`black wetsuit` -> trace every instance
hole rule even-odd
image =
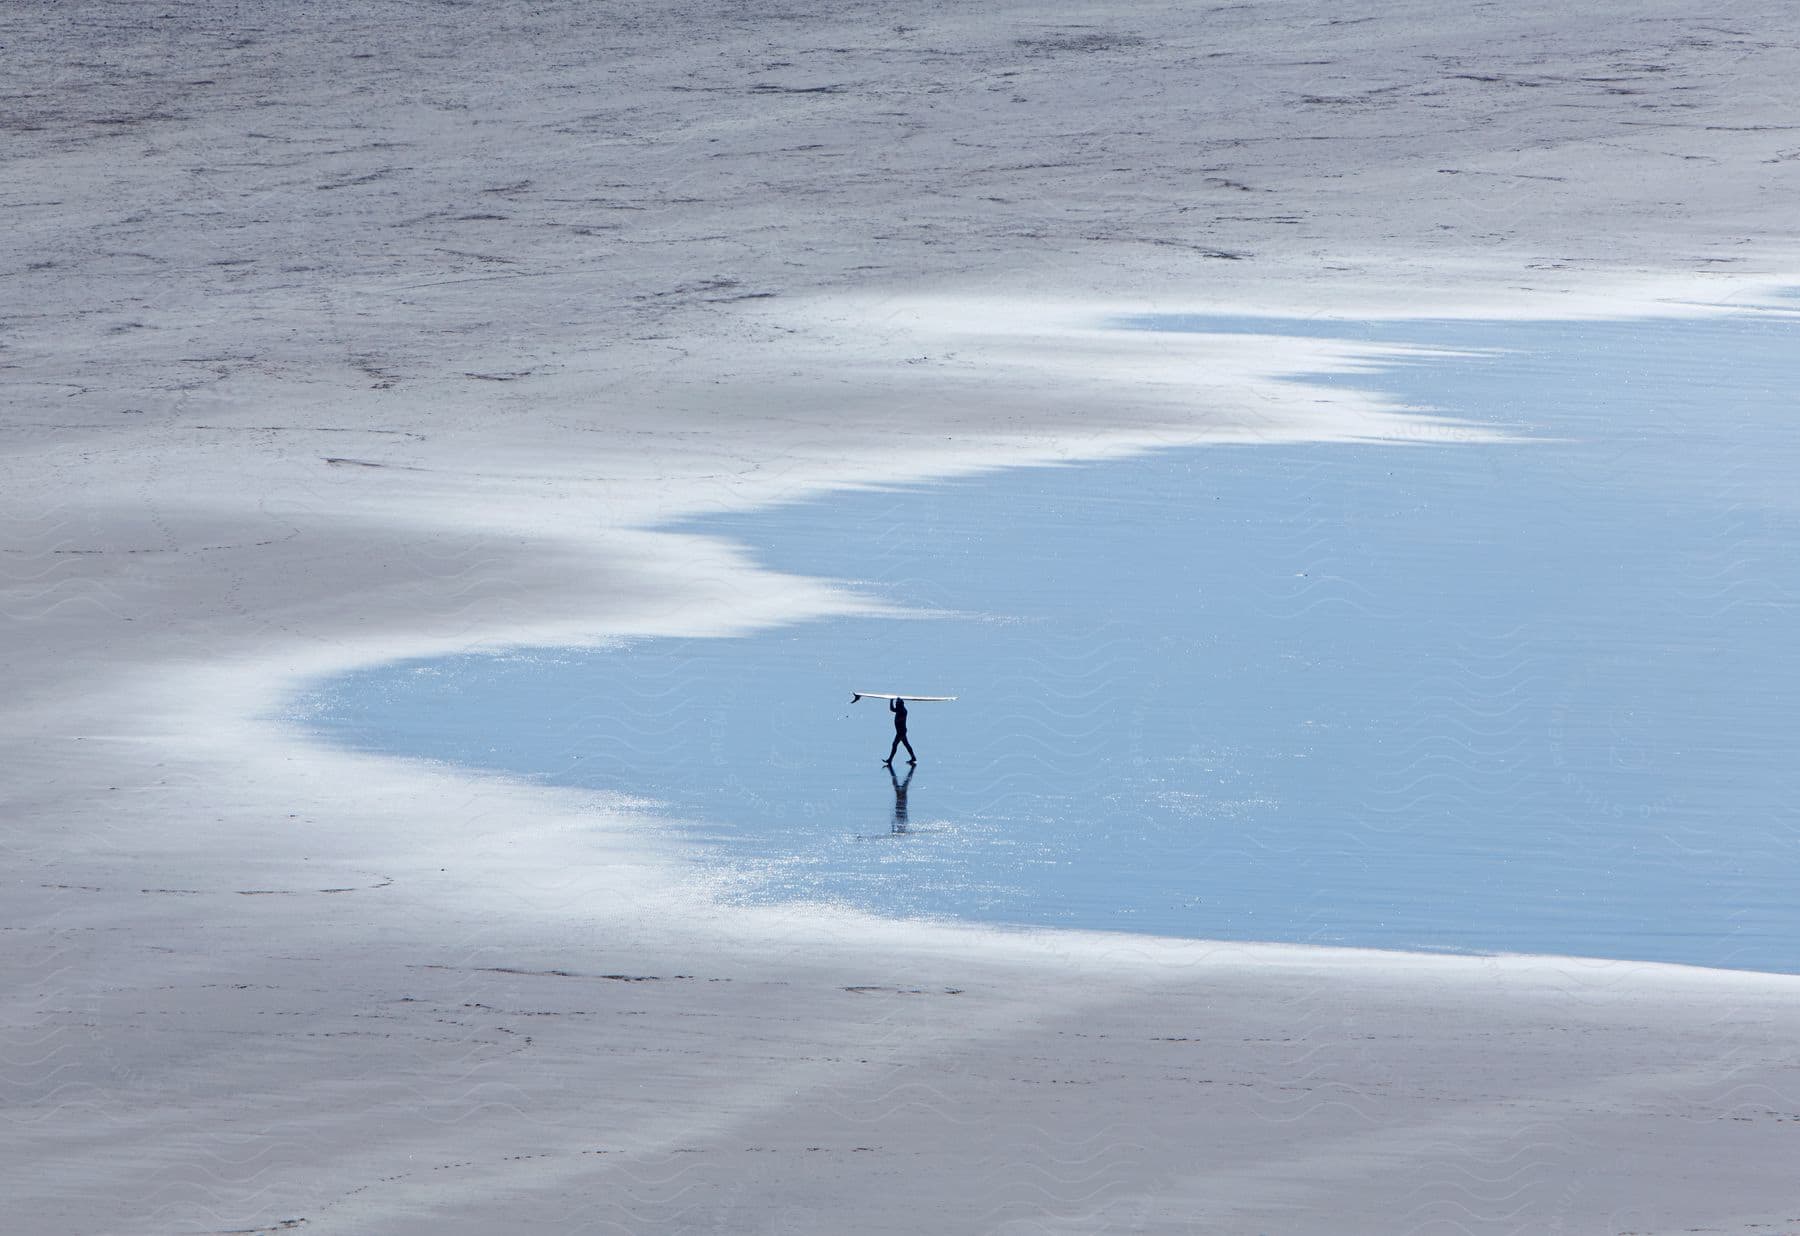
[[[900,746],[904,745],[909,753],[908,764],[916,764],[916,755],[907,738],[907,711],[903,699],[896,699],[889,702],[890,711],[894,717],[895,737],[888,756],[884,762],[891,765],[892,761]]]

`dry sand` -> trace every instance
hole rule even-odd
[[[393,657],[480,646],[735,630],[882,604],[836,584],[775,575],[731,544],[647,530],[655,521],[876,483],[1210,442],[1484,437],[1449,420],[1280,376],[1365,363],[1368,352],[1309,341],[1140,337],[1097,329],[1108,314],[1145,309],[1556,315],[1681,312],[1763,299],[1793,271],[1799,19],[1780,4],[1450,5],[1021,5],[16,4],[3,13],[4,398],[1,751],[6,897],[0,916],[0,1223],[19,1233],[690,1231],[1674,1232],[1800,1230],[1800,979],[1561,959],[1442,958],[889,924],[817,909],[723,912],[681,872],[635,804],[360,758],[303,744],[278,719],[285,693],[310,676]]]

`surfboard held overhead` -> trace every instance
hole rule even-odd
[[[886,700],[903,699],[910,703],[915,702],[947,702],[954,701],[959,697],[951,696],[940,696],[880,693],[874,692],[852,692],[852,704],[863,698],[877,698]]]

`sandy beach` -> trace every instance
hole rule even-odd
[[[886,922],[819,907],[723,908],[636,803],[337,751],[303,740],[282,710],[318,677],[403,656],[656,635],[726,635],[888,604],[851,586],[770,571],[741,546],[656,525],[849,489],[1208,444],[1430,440],[1482,450],[1492,431],[1288,374],[1356,371],[1381,353],[1325,340],[1109,332],[1108,317],[1142,311],[1560,317],[1715,313],[1792,287],[1799,21],[1780,5],[1521,5],[1464,15],[1385,0],[1346,10],[1318,3],[761,7],[28,5],[6,11],[4,240],[0,783],[7,893],[0,909],[0,1181],[9,1232],[1101,1232],[1799,1232],[1800,977],[1563,958],[1453,957]]]

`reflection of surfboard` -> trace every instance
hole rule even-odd
[[[900,695],[882,693],[866,692],[853,692],[852,699],[853,703],[863,698],[876,698],[888,700],[903,699],[909,702],[946,702],[955,700],[959,697],[947,696]]]

